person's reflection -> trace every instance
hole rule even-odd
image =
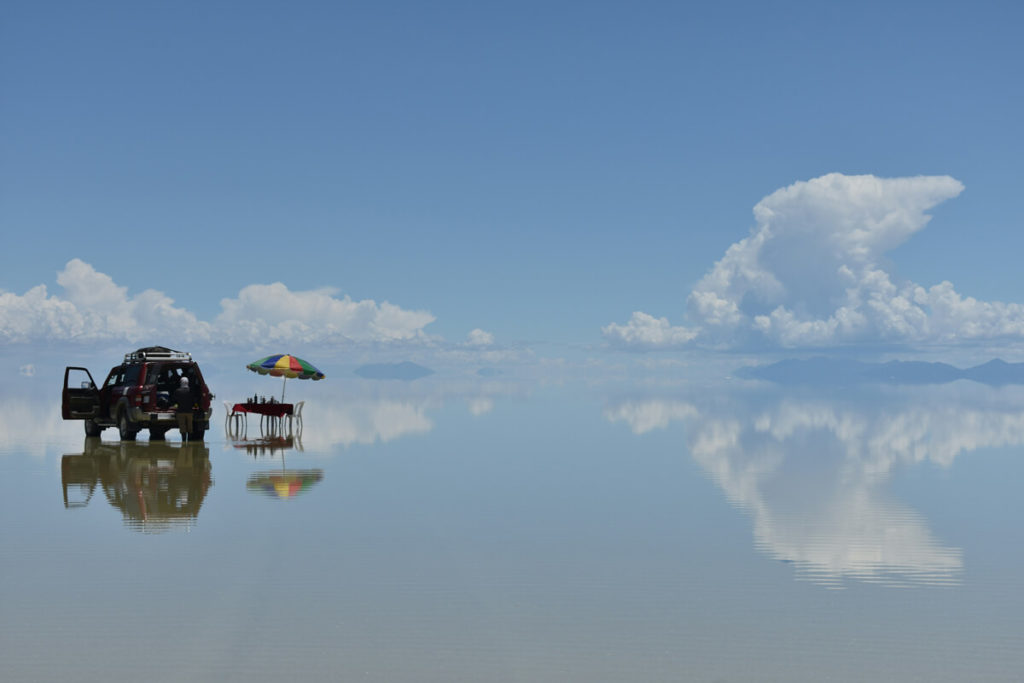
[[[104,442],[94,437],[86,437],[82,454],[67,454],[62,457],[62,483],[65,508],[73,508],[87,505],[99,487],[110,504],[121,511],[125,524],[134,529],[148,532],[163,531],[176,526],[190,526],[197,517],[203,501],[212,483],[209,449],[204,443],[132,442]]]

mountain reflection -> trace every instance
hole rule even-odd
[[[606,406],[605,419],[628,424],[638,436],[678,421],[686,428],[689,452],[736,506],[751,514],[755,545],[769,556],[794,565],[798,577],[839,588],[847,578],[891,585],[958,584],[963,567],[962,550],[944,544],[930,532],[926,518],[887,493],[886,484],[894,470],[926,461],[947,468],[959,455],[982,448],[1024,444],[1024,396],[1019,392],[978,392],[974,394],[914,390],[882,393],[861,399],[770,394],[736,394],[688,400],[677,398],[620,400]]]
[[[61,460],[62,483],[65,508],[86,507],[99,489],[111,505],[121,511],[125,525],[132,529],[148,533],[165,531],[177,527],[188,527],[193,524],[212,482],[208,447],[204,443],[136,442],[104,442],[95,437],[86,437],[82,454],[65,454]]]

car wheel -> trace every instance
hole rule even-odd
[[[99,426],[93,419],[86,419],[84,422],[84,428],[86,436],[91,437],[99,437],[103,431],[103,427]]]
[[[204,439],[206,428],[205,426],[201,426],[193,429],[193,431],[189,433],[189,437],[188,437],[190,441],[203,441]]]
[[[138,430],[135,427],[133,422],[129,420],[126,411],[121,411],[118,422],[119,433],[121,441],[134,441]]]

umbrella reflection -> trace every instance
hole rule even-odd
[[[65,507],[69,509],[87,507],[97,489],[101,490],[109,503],[121,511],[125,525],[137,531],[160,532],[176,527],[188,527],[193,524],[212,481],[208,447],[202,443],[177,444],[165,442],[104,442],[94,437],[86,437],[82,454],[65,454],[61,459],[62,484]]]
[[[249,491],[260,493],[272,498],[281,499],[289,499],[306,491],[316,483],[323,479],[323,470],[317,469],[287,470],[283,469],[278,471],[252,473],[248,480],[246,486]]]
[[[281,469],[254,473],[249,476],[246,486],[249,491],[261,493],[275,499],[289,499],[307,490],[314,484],[322,480],[323,472],[319,469],[285,469],[284,452],[294,449],[302,452],[302,442],[298,436],[271,436],[258,439],[237,441],[233,444],[236,449],[243,449],[253,457],[281,455]]]

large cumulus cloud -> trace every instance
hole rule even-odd
[[[73,258],[57,276],[57,281],[64,291],[64,296],[51,295],[45,285],[36,286],[23,295],[0,291],[0,340],[11,343],[70,340],[88,342],[111,340],[141,341],[154,337],[172,335],[174,339],[184,342],[210,339],[210,325],[199,320],[191,313],[174,305],[173,300],[157,290],[147,290],[130,297],[126,288],[116,285],[108,275],[98,272],[91,265]]]
[[[946,175],[887,179],[869,175],[855,176],[831,174],[808,181],[799,182],[768,195],[754,207],[755,226],[747,237],[733,244],[694,288],[687,300],[688,326],[671,326],[667,320],[637,311],[627,325],[609,324],[602,332],[612,344],[636,349],[675,348],[691,343],[715,347],[757,346],[806,347],[867,343],[931,344],[1024,337],[1024,306],[1012,303],[984,302],[960,295],[949,281],[928,287],[899,279],[884,262],[884,255],[925,227],[930,219],[928,211],[963,191],[962,183]]]
[[[245,286],[236,297],[221,300],[222,312],[212,321],[203,321],[158,290],[146,290],[133,296],[109,276],[78,259],[72,259],[57,276],[63,295],[52,294],[42,284],[21,295],[0,290],[0,341],[9,343],[60,342],[147,342],[157,339],[172,345],[197,343],[250,344],[254,338],[267,342],[336,343],[420,342],[428,340],[423,328],[436,319],[429,312],[408,310],[387,302],[355,301],[346,296],[339,298],[332,289],[293,291],[281,283]]]
[[[309,343],[350,341],[363,342],[388,342],[418,340],[425,338],[423,328],[436,319],[426,311],[409,311],[387,302],[377,303],[371,300],[354,301],[347,296],[338,299],[335,290],[327,289],[293,292],[280,282],[267,285],[249,285],[241,290],[237,298],[221,300],[222,312],[215,321],[215,327],[228,339],[239,342],[256,338],[274,342],[297,341]]]

